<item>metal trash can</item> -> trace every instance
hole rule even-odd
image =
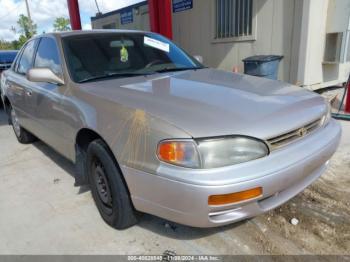
[[[284,56],[272,55],[257,55],[259,56],[255,56],[249,57],[243,60],[244,64],[244,73],[250,75],[268,78],[277,80],[278,71],[279,63],[283,57]]]

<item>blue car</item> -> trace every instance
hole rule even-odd
[[[1,75],[3,71],[9,69],[11,66],[18,52],[17,50],[0,50],[0,78],[1,80]],[[1,96],[1,92],[2,92],[1,88],[1,84],[0,87],[0,98]],[[0,106],[1,104],[1,98],[0,100]]]

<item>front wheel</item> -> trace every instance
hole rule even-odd
[[[137,223],[137,212],[133,207],[128,191],[118,166],[112,154],[106,145],[102,140],[95,140],[88,146],[87,155],[87,169],[92,195],[98,209],[103,219],[111,226],[117,229],[125,229]]]
[[[9,111],[10,117],[9,115],[10,120],[10,124],[12,125],[14,132],[18,141],[23,144],[28,144],[34,142],[36,139],[36,137],[29,132],[20,126],[17,115],[15,111],[11,106],[9,109]]]

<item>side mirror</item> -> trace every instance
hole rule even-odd
[[[51,69],[47,68],[33,68],[29,70],[28,71],[26,75],[26,76],[29,81],[36,82],[44,82],[51,83],[59,85],[63,85],[64,83],[63,79],[62,79],[55,74]]]
[[[195,55],[194,57],[198,62],[203,63],[203,61],[204,61],[202,56],[199,55]]]

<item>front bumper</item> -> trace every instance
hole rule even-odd
[[[121,167],[131,194],[134,206],[137,210],[155,215],[178,223],[196,227],[213,227],[228,224],[266,212],[286,202],[303,190],[321,175],[325,171],[327,162],[335,152],[339,143],[341,132],[340,125],[332,119],[327,126],[316,131],[312,134],[294,143],[273,152],[268,157],[233,166],[208,170],[197,170],[181,168],[163,164],[158,169],[156,175],[147,173],[124,166]],[[257,187],[263,187],[263,195],[256,199],[236,204],[217,206],[208,206],[208,197],[212,195],[227,194],[251,189]]]

